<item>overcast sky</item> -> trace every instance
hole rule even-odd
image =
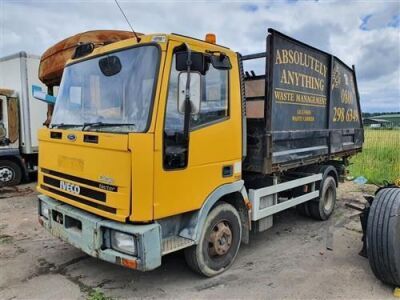
[[[145,33],[179,33],[202,39],[208,31],[217,34],[217,42],[243,54],[265,51],[265,39],[267,28],[271,27],[275,29],[337,56],[349,65],[355,64],[357,73],[363,111],[373,112],[390,111],[400,111],[400,1],[350,1],[346,0],[338,1],[211,1],[118,1],[136,30]],[[29,53],[40,55],[50,46],[67,37],[83,31],[98,29],[117,29],[128,30],[129,28],[113,0],[93,1],[68,1],[0,0],[0,57],[23,50]]]

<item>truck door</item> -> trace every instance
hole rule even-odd
[[[191,116],[189,144],[186,155],[183,149],[179,149],[179,144],[183,137],[184,114],[178,111],[178,80],[180,72],[176,70],[174,49],[183,43],[170,42],[168,49],[169,53],[166,65],[164,78],[170,78],[163,83],[168,85],[164,87],[166,103],[164,109],[163,123],[156,135],[155,180],[155,188],[154,215],[155,219],[190,211],[200,208],[202,204],[210,193],[222,184],[239,180],[242,149],[240,93],[231,86],[240,87],[236,61],[236,56],[230,57],[233,67],[229,70],[219,70],[210,65],[205,75],[201,75],[201,104],[199,113]],[[202,52],[194,46],[190,45],[192,50]]]
[[[8,137],[10,144],[13,144],[17,142],[19,138],[19,124],[18,103],[18,99],[16,98],[9,98],[8,101],[6,108],[7,108],[7,112],[5,113],[6,117],[7,118],[5,123],[6,127],[6,129],[8,132]]]
[[[6,123],[6,99],[4,96],[0,96],[0,145],[1,145],[7,136],[5,121]]]
[[[7,97],[3,95],[0,95],[0,146],[6,146],[15,148],[18,147],[19,129],[18,102],[18,99],[13,97]]]

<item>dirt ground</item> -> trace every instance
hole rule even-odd
[[[344,204],[349,203],[359,204],[364,202],[360,188],[354,184],[349,182],[341,185],[336,209],[334,215],[329,221],[319,222],[298,215],[295,210],[286,211],[275,218],[274,227],[264,233],[252,234],[250,245],[242,245],[235,263],[228,271],[215,278],[205,279],[191,272],[185,263],[182,252],[164,256],[162,266],[151,272],[143,273],[127,269],[92,258],[67,244],[49,235],[37,222],[37,204],[34,184],[21,185],[16,189],[0,190],[0,299],[73,299],[144,298],[206,298],[210,299],[229,298],[282,298],[325,299],[330,298],[355,299],[372,299],[393,298],[392,288],[383,284],[375,278],[370,269],[367,259],[358,255],[361,245],[361,227],[358,220],[358,213]],[[371,193],[375,187],[369,186],[365,188]]]

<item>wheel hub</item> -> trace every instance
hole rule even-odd
[[[8,182],[12,180],[13,174],[12,170],[9,169],[5,167],[0,167],[0,182],[4,182],[2,183]]]
[[[216,225],[215,225],[211,234],[210,233],[209,246],[210,254],[214,256],[219,256],[223,255],[227,253],[231,247],[232,243],[232,232],[229,226],[226,222],[221,222]]]

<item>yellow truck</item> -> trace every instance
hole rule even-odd
[[[99,47],[90,42],[79,45],[65,67],[50,126],[39,131],[39,170],[38,174],[39,208],[39,221],[49,232],[94,257],[130,268],[145,271],[159,267],[163,255],[183,249],[189,266],[195,271],[206,276],[214,276],[226,270],[234,261],[241,243],[249,243],[249,231],[264,231],[272,226],[274,214],[293,207],[303,214],[321,220],[327,220],[334,210],[337,185],[344,176],[349,157],[362,149],[363,131],[355,71],[333,56],[270,29],[265,52],[244,56],[226,47],[216,44],[215,35],[209,34],[202,40],[176,34],[150,34],[124,40]],[[254,70],[243,70],[243,64],[253,66]]]

